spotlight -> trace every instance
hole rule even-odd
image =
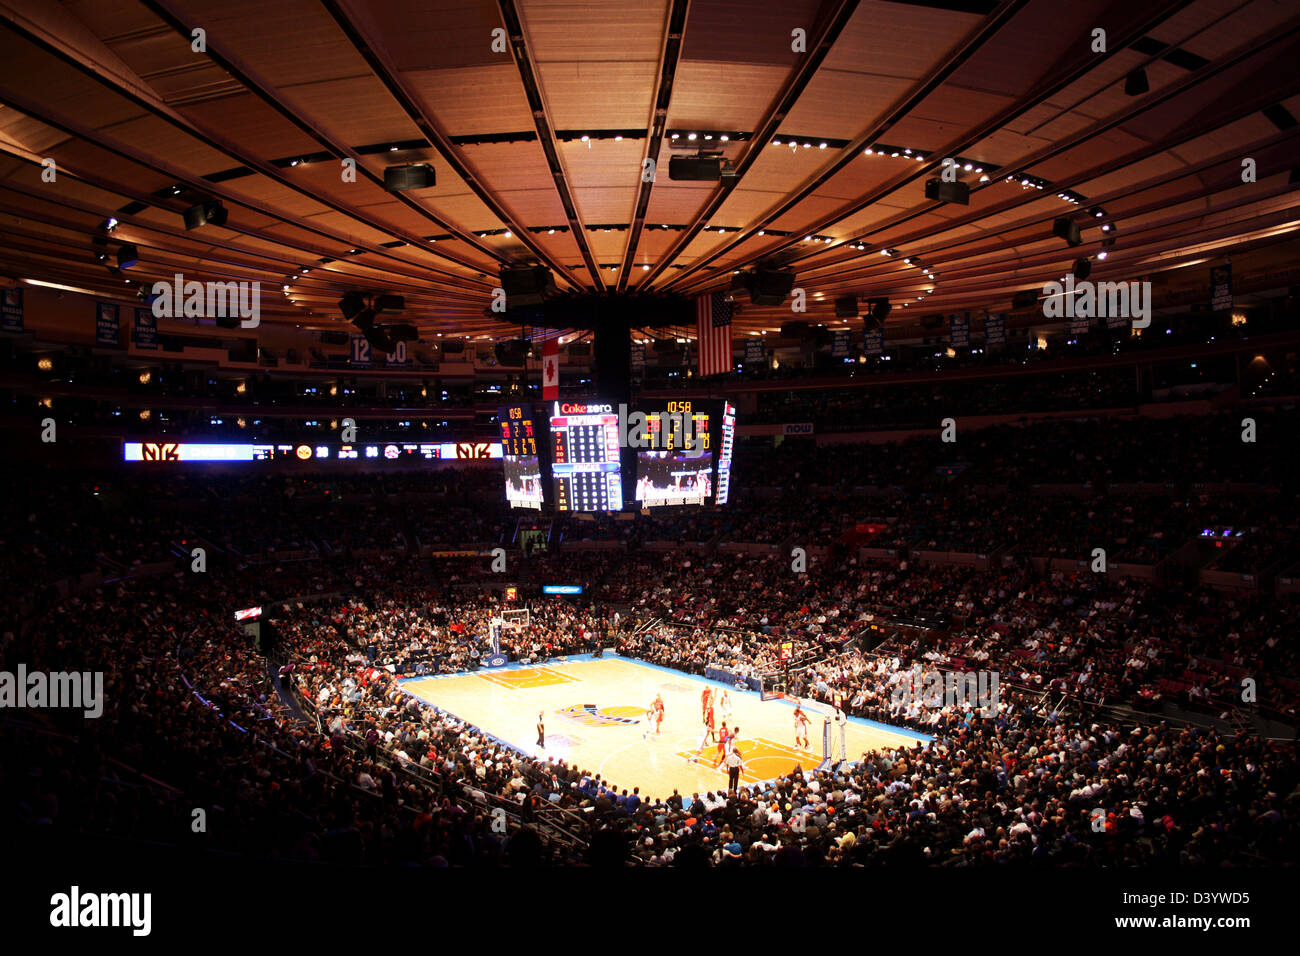
[[[1091,271],[1091,261],[1086,257],[1080,257],[1073,262],[1073,275],[1076,279],[1081,280],[1087,279]]]
[[[126,269],[138,265],[139,259],[138,248],[133,244],[122,244],[117,251],[117,260],[119,269]]]

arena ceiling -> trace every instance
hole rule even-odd
[[[1093,279],[1129,279],[1256,248],[1294,259],[1300,201],[1296,178],[1300,76],[1300,12],[1290,0],[1042,0],[890,2],[883,0],[482,0],[222,0],[0,0],[0,273],[123,297],[125,285],[172,277],[263,282],[263,321],[344,330],[336,303],[345,290],[400,293],[421,333],[505,337],[510,329],[487,313],[500,266],[540,261],[554,272],[559,290],[665,290],[693,294],[727,287],[732,271],[767,261],[795,267],[814,321],[834,322],[833,298],[890,296],[891,324],[931,312],[1006,307],[1011,293],[1062,276],[1078,256],[1094,256]],[[720,150],[736,174],[721,182],[670,181],[670,156]],[[951,157],[970,188],[969,207],[927,201],[923,188]],[[435,167],[436,187],[400,193],[384,190],[384,167],[419,162]],[[182,211],[207,196],[226,204],[228,223],[186,230]],[[744,306],[736,319],[741,333],[780,327],[791,309]],[[1053,219],[1065,215],[1085,226],[1077,248],[1052,235]],[[139,247],[140,265],[119,273],[110,253],[123,241]],[[113,217],[106,267],[92,242]],[[1126,79],[1141,69],[1149,89],[1126,92]],[[42,180],[43,160],[57,163],[56,182]],[[1243,182],[1243,160],[1253,160],[1256,182]],[[342,175],[345,159],[356,160],[355,182]]]

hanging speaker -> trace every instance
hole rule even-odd
[[[1081,234],[1079,225],[1071,219],[1065,217],[1061,217],[1054,220],[1053,225],[1053,235],[1064,239],[1069,246],[1078,246],[1081,242]]]
[[[417,164],[413,165],[387,167],[384,172],[384,184],[386,191],[395,192],[434,187],[436,183],[435,173],[433,167],[427,164]]]
[[[539,265],[518,267],[505,267],[500,270],[499,276],[502,288],[505,292],[508,308],[524,305],[540,304],[548,294],[554,291],[555,286],[552,274],[546,267]]]
[[[966,183],[961,181],[948,182],[940,178],[932,178],[925,183],[925,197],[930,200],[963,205],[969,205],[970,186]]]

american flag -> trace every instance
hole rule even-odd
[[[732,316],[732,304],[726,301],[726,294],[721,292],[697,296],[697,335],[698,371],[701,376],[725,373],[733,370],[731,330]]]

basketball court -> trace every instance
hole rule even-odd
[[[803,705],[810,721],[808,751],[794,747],[794,702],[784,699],[761,700],[759,693],[650,664],[608,655],[598,660],[587,655],[537,666],[512,665],[468,674],[408,678],[402,681],[403,690],[529,755],[562,758],[629,790],[638,786],[645,798],[667,797],[675,788],[685,795],[727,788],[726,767],[715,766],[718,750],[713,742],[699,752],[703,730],[701,694],[711,687],[716,701],[725,689],[732,704],[728,727],[740,727],[739,748],[746,762],[741,782],[752,783],[780,776],[798,767],[813,769],[823,760],[823,712],[810,702]],[[850,717],[845,727],[845,754],[853,762],[867,750],[910,745],[931,739],[916,732]],[[665,717],[660,734],[646,715],[656,695],[663,696]],[[536,747],[538,712],[544,715],[546,747]],[[839,735],[832,724],[833,755],[839,756]],[[715,705],[717,723],[723,719]]]

